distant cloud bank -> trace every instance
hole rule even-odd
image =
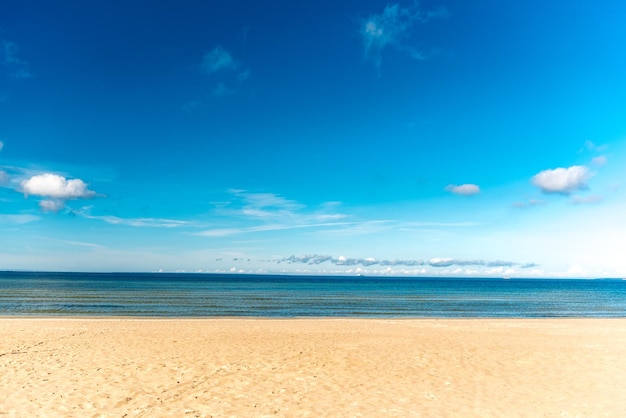
[[[539,265],[532,263],[519,263],[507,261],[464,260],[449,258],[433,258],[429,260],[379,260],[371,257],[365,258],[348,258],[344,256],[334,257],[329,255],[325,255],[309,254],[311,255],[290,256],[277,261],[295,264],[318,265],[324,263],[330,263],[339,266],[361,266],[365,267],[378,265],[379,266],[428,266],[432,267],[473,266],[496,267],[513,267],[517,266],[524,269],[537,267]]]

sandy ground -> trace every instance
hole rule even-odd
[[[305,416],[374,417],[378,416],[461,417],[626,417],[626,319],[381,320],[375,319],[131,319],[115,318],[81,319],[52,319],[2,318],[0,322],[0,417],[75,416],[122,417],[195,416],[220,417]]]

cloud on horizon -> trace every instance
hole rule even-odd
[[[402,7],[398,4],[388,4],[381,14],[374,14],[360,21],[360,34],[363,38],[365,58],[373,60],[378,69],[382,61],[382,51],[389,46],[409,54],[413,58],[417,60],[423,60],[427,57],[420,51],[410,46],[404,44],[403,40],[409,37],[412,27],[417,23],[425,23],[436,18],[444,18],[448,16],[447,8],[441,8],[431,11],[423,11],[417,2],[410,7]]]
[[[344,256],[335,257],[328,255],[309,254],[311,255],[291,256],[280,259],[275,261],[293,264],[320,265],[318,264],[328,263],[340,266],[361,266],[365,267],[372,266],[385,266],[389,267],[396,266],[405,266],[409,267],[418,266],[427,266],[439,268],[455,266],[463,267],[468,266],[499,267],[519,267],[524,269],[537,267],[539,265],[532,263],[520,263],[498,260],[494,261],[476,260],[465,260],[449,258],[433,258],[429,260],[379,260],[372,257],[364,258],[348,258]]]
[[[550,194],[558,194],[569,195],[576,191],[587,190],[587,181],[593,176],[588,167],[584,166],[572,166],[567,168],[560,168],[544,170],[532,177],[531,182],[540,189],[543,193]]]

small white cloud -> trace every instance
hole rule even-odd
[[[9,180],[9,174],[4,171],[0,170],[0,186],[2,186],[8,184]]]
[[[55,199],[51,199],[47,200],[43,200],[39,202],[39,205],[43,212],[52,212],[56,213],[57,212],[65,207],[65,205],[64,201]]]
[[[33,195],[63,200],[86,198],[90,198],[95,196],[95,192],[88,189],[87,184],[79,179],[68,180],[64,177],[56,174],[48,173],[36,175],[27,180],[21,182],[21,188],[25,195]]]
[[[607,164],[608,160],[606,156],[602,155],[603,156],[599,156],[592,159],[591,162],[592,165],[597,167],[601,167]]]
[[[0,143],[0,150],[1,152],[4,146],[4,144],[1,140]]]
[[[455,194],[460,195],[466,196],[473,195],[480,193],[480,189],[478,185],[474,184],[469,184],[455,185],[451,184],[446,187],[445,190]]]
[[[573,166],[566,168],[560,168],[545,170],[533,176],[531,180],[534,185],[540,188],[543,193],[551,193],[564,194],[568,195],[578,190],[583,190],[587,188],[587,181],[592,175],[587,167],[583,166]]]
[[[231,54],[221,46],[217,46],[203,57],[202,66],[203,70],[211,74],[219,71],[223,69],[236,69],[239,65],[237,61],[233,58]]]

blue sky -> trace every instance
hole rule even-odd
[[[7,0],[0,7],[0,270],[177,271],[515,277],[625,277],[626,273],[626,30],[626,3],[619,1],[589,2],[424,1],[420,2],[351,1],[338,2],[166,1],[58,1]]]

